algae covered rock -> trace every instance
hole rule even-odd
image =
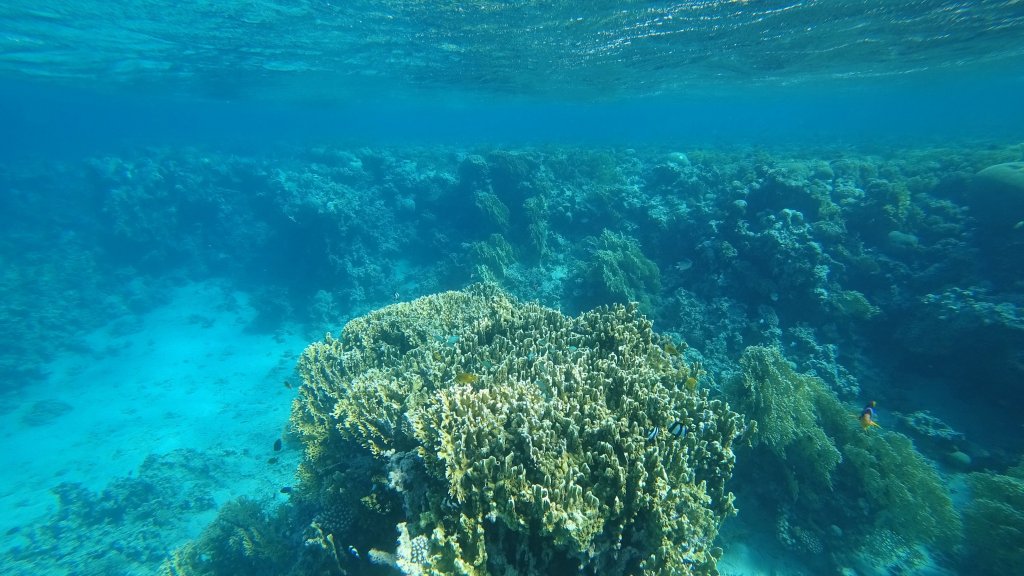
[[[435,295],[381,309],[347,324],[340,336],[310,345],[299,362],[303,383],[293,407],[292,423],[307,450],[294,500],[315,510],[326,501],[342,503],[350,518],[344,525],[328,528],[314,519],[315,537],[311,538],[340,569],[361,561],[408,574],[715,574],[720,550],[712,546],[721,522],[736,511],[725,485],[734,468],[733,443],[744,431],[743,420],[723,403],[684,383],[700,375],[654,332],[635,307],[602,308],[573,318],[535,304],[522,304],[493,286],[477,285],[465,290]]]

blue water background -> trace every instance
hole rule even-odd
[[[117,93],[49,86],[9,79],[0,84],[0,119],[8,135],[0,144],[0,154],[7,159],[73,157],[114,152],[140,146],[199,144],[253,151],[286,144],[299,146],[324,143],[363,145],[493,144],[512,145],[556,143],[575,145],[812,145],[889,143],[928,145],[951,139],[1011,140],[1024,131],[1024,110],[1019,101],[1024,89],[1024,71],[993,71],[906,80],[895,85],[879,81],[823,87],[737,88],[711,101],[680,96],[645,97],[610,103],[564,102],[522,98],[432,94],[391,101],[350,103],[236,102]]]

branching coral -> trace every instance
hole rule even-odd
[[[787,465],[779,469],[791,474],[788,484],[794,490],[798,484],[813,483],[821,487],[831,487],[831,475],[842,458],[835,443],[820,426],[815,408],[825,390],[817,378],[796,373],[775,348],[751,347],[744,352],[740,362],[742,373],[731,382],[731,395],[736,398],[739,410],[758,422],[757,443],[771,452]]]
[[[637,241],[626,235],[604,230],[600,237],[591,240],[592,248],[590,255],[583,262],[577,271],[577,275],[582,286],[585,303],[591,305],[595,304],[639,302],[641,310],[650,314],[661,289],[660,272],[656,264],[644,255]]]
[[[257,575],[271,575],[280,573],[290,557],[287,539],[282,537],[283,515],[268,516],[259,502],[244,497],[225,504],[212,524],[207,527],[200,538],[176,551],[164,564],[161,570],[162,575],[190,575],[195,576],[242,573]]]
[[[967,550],[965,571],[983,576],[1017,573],[1024,564],[1024,483],[1024,462],[1001,475],[990,473],[974,473],[968,477],[973,499],[965,511],[965,530]]]
[[[476,191],[475,194],[475,202],[483,217],[491,225],[502,231],[507,230],[509,225],[509,209],[496,195],[491,192]]]
[[[451,292],[392,306],[349,322],[341,337],[310,345],[299,364],[304,382],[293,408],[293,424],[307,446],[303,491],[349,492],[363,488],[375,494],[388,485],[401,503],[401,515],[359,513],[365,532],[389,531],[393,542],[397,524],[408,550],[399,547],[394,556],[406,573],[427,574],[551,573],[714,574],[718,551],[711,546],[721,522],[735,511],[725,485],[733,469],[732,443],[743,431],[742,419],[723,403],[682,385],[692,372],[678,355],[669,354],[636,309],[616,306],[570,318],[536,305],[519,303],[492,286],[478,285],[461,292]],[[331,475],[353,446],[369,456],[369,475],[391,480],[357,488]],[[672,435],[667,429],[677,420],[686,430]]]
[[[497,282],[505,279],[507,269],[516,263],[515,251],[510,243],[500,234],[492,234],[487,241],[475,242],[469,246],[469,256],[473,265],[475,265],[475,273],[482,281]]]
[[[751,460],[758,464],[757,490],[769,491],[780,504],[779,514],[789,514],[796,528],[829,544],[835,562],[850,558],[877,533],[885,532],[902,546],[933,545],[940,549],[949,546],[960,533],[960,520],[935,469],[915,450],[909,439],[900,434],[880,430],[862,431],[856,420],[856,411],[843,406],[818,378],[794,372],[778,350],[751,346],[745,352],[741,361],[742,373],[733,378],[728,391],[740,409],[758,422],[759,435]],[[789,494],[787,499],[778,500],[779,494]]]

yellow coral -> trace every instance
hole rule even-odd
[[[418,549],[396,552],[401,564],[422,558],[413,572],[485,574],[514,564],[520,572],[538,574],[571,566],[603,573],[666,574],[715,574],[716,557],[710,547],[722,520],[734,512],[732,496],[724,489],[734,463],[731,444],[743,431],[743,421],[724,404],[686,382],[698,375],[678,354],[668,353],[635,306],[604,308],[572,318],[534,304],[521,304],[491,285],[477,285],[464,291],[440,294],[377,311],[348,323],[340,339],[310,345],[299,364],[304,383],[293,407],[293,423],[308,448],[306,470],[317,475],[307,483],[321,492],[356,490],[350,482],[331,478],[354,445],[375,459],[383,477],[395,477],[394,462],[403,462],[401,476],[415,479],[394,484],[402,501],[404,541]],[[679,421],[691,431],[680,438],[666,433],[648,441],[649,430]],[[387,513],[367,510],[363,522],[386,522]]]

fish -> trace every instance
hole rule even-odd
[[[267,460],[268,465],[269,464],[277,464],[279,460],[277,457],[272,457]]]
[[[858,420],[863,430],[867,430],[873,427],[881,427],[878,423],[874,421],[876,401],[871,400],[864,408],[858,418]]]
[[[660,431],[660,426],[654,426],[647,435],[646,440],[650,442],[654,441],[657,437]]]
[[[871,413],[865,411],[859,418],[860,424],[863,430],[867,430],[872,427],[880,427],[880,425],[872,419]]]
[[[687,427],[679,421],[675,421],[674,423],[669,426],[668,431],[671,435],[677,438],[684,437],[687,431]]]
[[[467,384],[474,383],[479,380],[479,376],[477,374],[465,372],[458,372],[455,377],[455,382],[462,384]]]
[[[288,381],[286,380],[283,382],[286,389],[292,389],[292,384]]]
[[[686,388],[691,391],[693,391],[696,389],[698,382],[697,378],[693,376],[688,376],[685,382]]]
[[[278,438],[279,439],[276,439],[273,445],[273,450],[276,451],[280,451],[282,448],[282,439]]]
[[[293,488],[289,486],[285,486],[280,489],[280,493],[285,494],[290,494],[293,492]]]

